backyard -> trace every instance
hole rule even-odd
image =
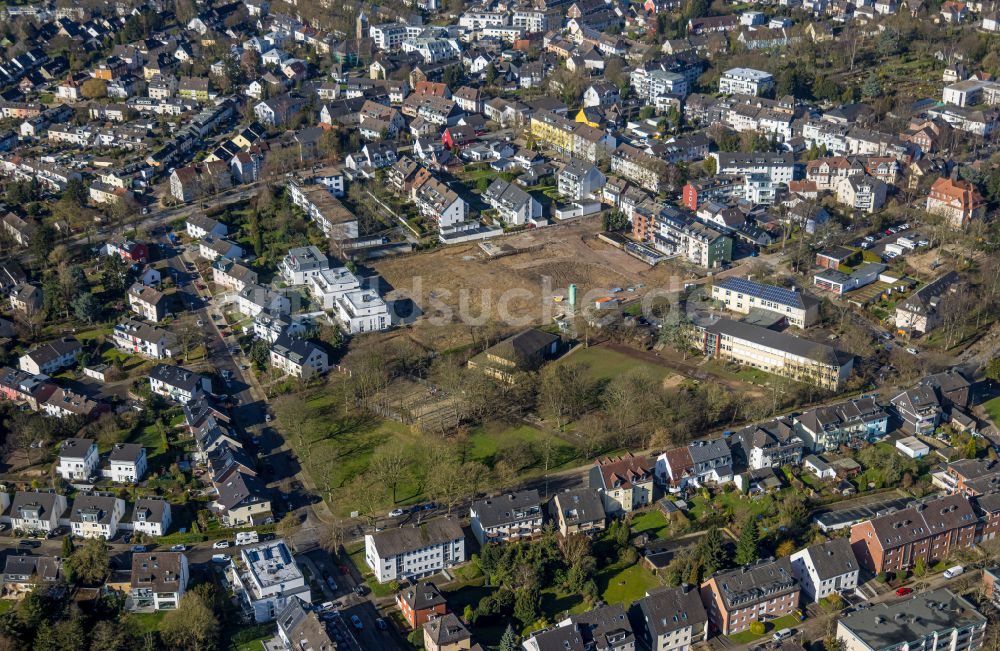
[[[995,427],[1000,427],[1000,396],[987,400],[983,405],[987,415]]]

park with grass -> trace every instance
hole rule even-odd
[[[481,480],[468,488],[477,492],[513,486],[515,478],[520,481],[579,466],[587,461],[578,448],[563,438],[525,423],[489,422],[464,428],[460,435],[446,441],[406,424],[376,416],[349,414],[344,408],[337,385],[342,379],[333,377],[329,383],[304,393],[283,397],[275,402],[276,426],[284,432],[286,441],[295,451],[297,457],[335,513],[345,517],[353,511],[369,511],[381,514],[390,510],[433,500],[440,496],[433,481],[439,453],[446,448],[467,471],[479,473]],[[363,503],[356,502],[358,482],[372,473],[387,472],[383,466],[387,461],[394,466],[389,491],[382,493],[368,486],[361,487]]]

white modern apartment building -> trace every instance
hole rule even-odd
[[[386,330],[392,325],[386,302],[374,290],[365,289],[346,293],[336,299],[337,311],[338,318],[351,334]]]
[[[770,73],[749,68],[732,68],[721,74],[719,85],[719,92],[726,94],[738,94],[758,96],[774,88],[774,78]]]
[[[311,603],[311,590],[283,540],[278,540],[240,549],[240,565],[230,565],[226,572],[234,591],[249,615],[258,623],[272,621],[291,599],[296,598],[305,603]]]
[[[387,529],[365,536],[365,559],[380,583],[403,579],[412,579],[434,574],[446,568],[463,563],[466,559],[465,536],[457,520],[448,517],[430,520],[418,527],[410,526]]]
[[[297,247],[290,249],[279,265],[279,272],[284,280],[292,285],[304,285],[309,279],[330,268],[329,258],[317,247],[311,245],[303,247]]]
[[[336,310],[336,300],[346,294],[360,289],[360,283],[356,276],[345,267],[330,268],[324,269],[317,274],[308,278],[308,287],[313,298],[326,310]]]
[[[57,469],[59,476],[68,481],[84,481],[89,479],[97,473],[99,459],[97,445],[93,440],[78,438],[71,438],[64,441],[60,447],[59,458]]]

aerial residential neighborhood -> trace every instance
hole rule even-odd
[[[0,648],[201,651],[846,651],[983,650],[1000,648],[1000,9],[994,1],[423,0],[25,1],[0,5]]]

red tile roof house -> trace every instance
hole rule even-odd
[[[149,252],[147,244],[135,242],[120,235],[114,235],[108,242],[106,249],[107,255],[117,254],[125,261],[133,263],[144,263],[149,261]]]
[[[453,150],[457,148],[462,148],[477,141],[476,133],[474,127],[456,125],[446,129],[442,137],[442,143],[449,149]]]
[[[421,628],[426,622],[448,613],[447,601],[433,582],[422,582],[406,588],[396,595],[396,602],[409,626],[415,630]]]
[[[653,495],[654,464],[645,457],[638,457],[627,453],[621,457],[599,459],[591,470],[590,477],[590,487],[596,489],[601,493],[606,513],[610,516],[620,515],[651,504]]]

